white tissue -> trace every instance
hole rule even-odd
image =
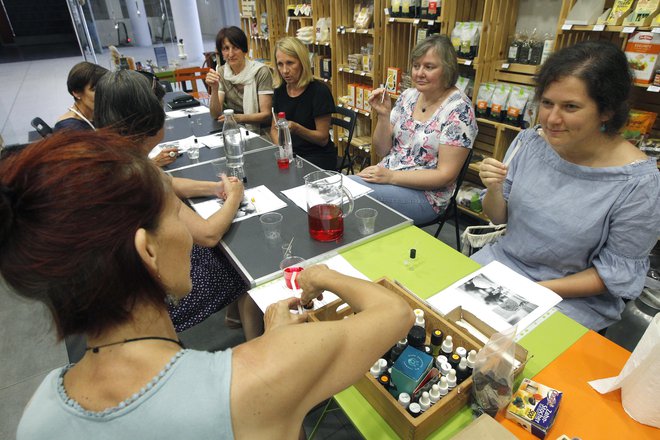
[[[629,359],[618,376],[588,382],[594,389],[602,394],[621,388],[622,404],[627,414],[638,422],[655,427],[660,429],[660,400],[658,396],[660,392],[660,314],[657,314],[651,322]]]

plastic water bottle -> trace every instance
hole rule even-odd
[[[293,153],[291,136],[287,121],[286,116],[284,112],[279,112],[278,115],[277,125],[278,129],[278,144],[286,153],[289,159],[289,163],[293,161]]]
[[[228,175],[236,177],[240,180],[245,180],[244,163],[244,156],[243,139],[238,126],[234,118],[234,111],[231,109],[226,109],[223,113],[225,118],[223,126],[223,137],[227,162]]]

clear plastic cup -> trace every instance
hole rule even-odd
[[[375,229],[375,224],[378,213],[376,209],[370,208],[361,208],[356,211],[355,215],[358,220],[358,229],[361,235],[368,235],[373,233]]]

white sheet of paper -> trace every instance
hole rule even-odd
[[[278,278],[278,279],[252,289],[248,292],[262,311],[265,311],[268,306],[279,301],[293,297],[300,297],[300,290],[287,289],[283,277]],[[353,267],[346,259],[339,255],[337,255],[321,262],[332,269],[343,274],[362,279],[369,280],[366,276]],[[314,311],[338,299],[336,295],[328,291],[324,291],[322,300],[314,299]]]
[[[247,200],[249,204],[253,205],[256,210],[252,211],[247,211],[243,208],[239,208],[237,215],[232,222],[241,221],[251,217],[280,209],[287,206],[286,202],[282,201],[271,191],[266,186],[262,185],[254,188],[246,189],[244,193],[244,200]],[[221,208],[222,204],[220,199],[214,199],[203,202],[192,204],[197,213],[205,219],[207,219]]]
[[[447,288],[434,295],[427,300],[431,306],[442,314],[445,314],[460,305],[499,332],[517,324],[519,333],[561,301],[561,297],[550,290],[535,283],[498,262],[494,261],[458,281]]]
[[[175,119],[185,117],[189,115],[196,115],[208,113],[211,111],[207,106],[199,105],[201,106],[191,107],[183,109],[166,112],[167,119]]]
[[[219,148],[224,146],[223,135],[220,133],[199,137],[198,138],[198,142],[211,149]]]
[[[307,201],[306,199],[305,184],[291,189],[280,191],[295,204],[306,212],[307,206],[306,207]],[[350,193],[354,199],[356,199],[373,191],[373,190],[366,186],[345,177],[342,179],[343,185]]]

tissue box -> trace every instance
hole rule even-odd
[[[537,437],[544,440],[556,417],[563,394],[559,391],[538,383],[526,378],[522,382],[519,388],[513,396],[512,401],[507,408],[505,417],[513,421]]]

